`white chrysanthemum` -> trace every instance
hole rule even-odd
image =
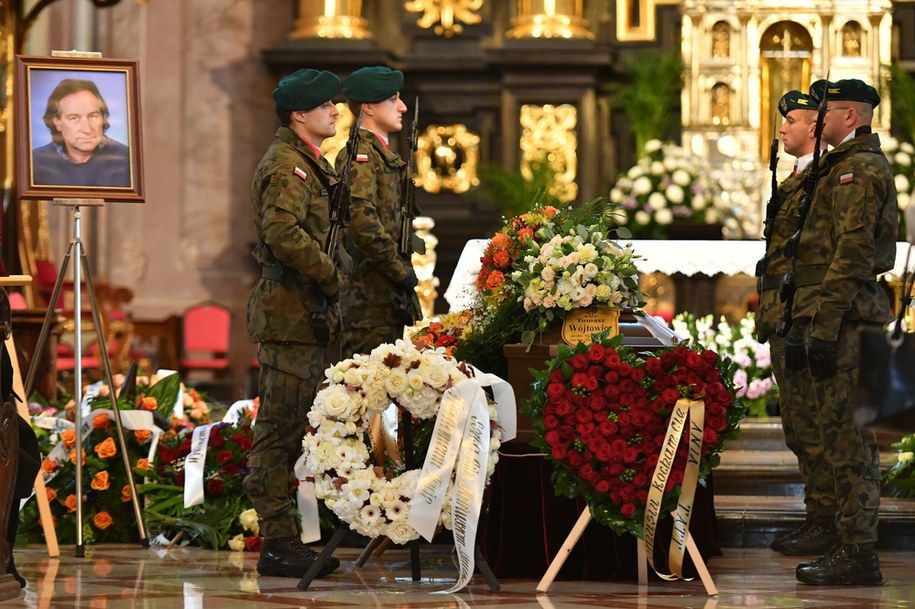
[[[255,535],[259,535],[259,519],[255,509],[251,508],[242,512],[239,516],[239,520],[244,529],[251,532]]]
[[[899,147],[899,143],[897,139],[891,136],[887,136],[885,137],[881,137],[880,140],[881,147],[885,154],[889,155],[896,151]]]
[[[634,180],[644,175],[644,169],[642,166],[637,164],[630,168],[627,173],[627,177]]]
[[[660,209],[655,213],[654,218],[657,223],[661,225],[666,225],[670,224],[673,220],[673,215],[672,211],[668,208],[663,208],[665,209]]]
[[[679,185],[675,184],[670,184],[665,191],[665,195],[667,199],[671,202],[675,204],[679,204],[683,202],[685,196],[683,188]]]
[[[653,161],[650,165],[650,173],[655,176],[660,176],[665,173],[665,169],[664,164],[660,161]]]
[[[901,192],[897,192],[897,205],[900,210],[906,210],[910,204],[911,199],[911,195],[907,193]]]
[[[649,224],[651,220],[651,216],[646,212],[642,210],[640,210],[635,213],[634,218],[636,222],[641,225],[645,225]]]
[[[896,153],[893,157],[893,161],[903,167],[908,167],[912,165],[912,159],[910,155],[905,152],[901,151]]]
[[[633,194],[637,196],[647,194],[652,191],[653,187],[651,180],[647,176],[642,176],[634,180],[632,190]]]
[[[910,188],[910,184],[909,179],[905,175],[901,174],[897,174],[894,178],[897,193],[908,193]]]
[[[647,200],[648,207],[654,211],[658,211],[667,207],[667,200],[663,194],[659,192],[652,192],[649,196]]]
[[[623,199],[623,194],[619,187],[615,187],[611,189],[609,196],[611,202],[619,204]]]
[[[688,172],[682,169],[678,169],[673,172],[671,177],[672,181],[678,186],[685,187],[691,184],[692,178]]]

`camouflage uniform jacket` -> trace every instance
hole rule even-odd
[[[772,219],[771,236],[765,256],[759,293],[759,306],[756,318],[756,330],[758,339],[763,342],[774,334],[777,321],[783,308],[779,294],[780,279],[791,269],[791,259],[785,256],[784,249],[786,244],[796,231],[799,217],[800,200],[803,193],[803,184],[810,165],[800,174],[786,178],[778,187],[777,194],[779,204],[775,218]]]
[[[836,341],[843,321],[858,321],[885,323],[891,319],[891,308],[886,294],[876,281],[877,275],[893,268],[895,258],[895,239],[898,228],[898,215],[895,202],[896,194],[893,175],[875,134],[863,134],[842,143],[821,159],[821,174],[802,234],[798,255],[798,269],[815,269],[823,274],[819,284],[798,287],[795,298],[793,314],[794,320],[811,320],[811,337],[827,341]]]
[[[279,279],[262,277],[253,288],[247,308],[247,326],[251,342],[316,343],[310,320],[310,312],[324,308],[323,293],[334,294],[339,290],[337,270],[331,258],[324,254],[323,247],[329,228],[328,187],[336,183],[335,171],[323,157],[316,156],[308,144],[289,128],[281,127],[257,167],[252,185],[252,202],[258,243],[254,251],[255,258],[265,269],[279,271]]]
[[[407,275],[407,267],[399,253],[400,217],[400,186],[405,164],[401,157],[382,142],[378,136],[366,129],[360,129],[356,160],[351,167],[351,205],[352,217],[347,230],[346,249],[352,258],[353,270],[348,288],[341,296],[341,305],[344,311],[360,310],[359,316],[347,316],[346,325],[350,327],[368,327],[387,322],[390,318],[394,293],[391,283],[402,281]],[[345,161],[345,155],[337,155],[337,166],[339,170]]]

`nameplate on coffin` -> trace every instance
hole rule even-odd
[[[592,341],[592,335],[602,332],[607,331],[609,336],[617,336],[620,332],[619,325],[620,311],[598,308],[581,308],[570,311],[563,320],[561,335],[562,340],[568,345],[575,345],[581,342],[589,345]]]

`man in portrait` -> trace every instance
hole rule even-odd
[[[94,187],[130,187],[130,160],[128,147],[106,135],[109,125],[109,110],[95,83],[89,80],[68,78],[61,81],[49,96],[43,120],[51,134],[52,142],[32,150],[32,181],[34,185]]]

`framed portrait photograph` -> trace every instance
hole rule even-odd
[[[102,199],[106,201],[143,202],[144,196],[139,88],[136,61],[87,58],[16,56],[15,134],[18,189],[20,199]]]

